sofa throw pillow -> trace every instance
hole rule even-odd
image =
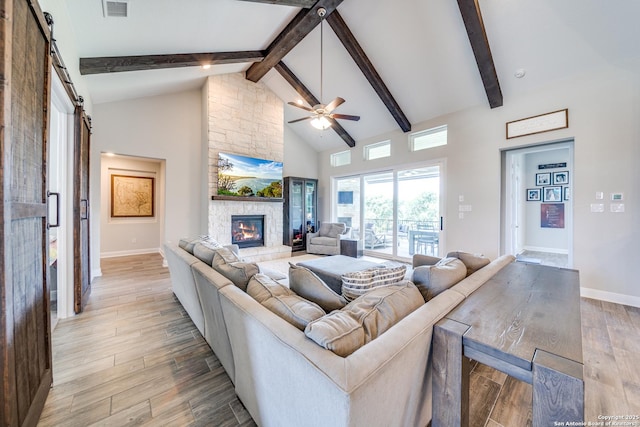
[[[296,295],[293,291],[263,274],[256,274],[250,280],[247,286],[247,293],[263,306],[278,316],[282,318],[300,330],[304,330],[308,323],[325,315],[324,310],[316,304]]]
[[[426,302],[445,290],[451,287],[466,277],[467,270],[463,262],[456,258],[444,258],[434,265],[422,266],[414,268],[412,281],[417,287]]]
[[[209,265],[212,265],[213,258],[216,250],[213,249],[205,245],[201,242],[199,242],[194,245],[193,250],[193,255],[199,259],[203,262]]]
[[[289,263],[289,288],[298,295],[317,304],[327,312],[343,308],[347,303],[344,297],[333,291],[326,283],[310,270],[304,267]]]
[[[204,236],[200,236],[201,242],[203,245],[209,248],[214,249],[218,249],[223,247],[223,245],[221,244],[215,239],[211,236],[207,235],[202,235]]]
[[[373,270],[361,270],[363,271],[349,272],[342,275],[342,295],[347,301],[351,301],[371,289],[371,285],[375,274]]]
[[[322,347],[342,357],[346,357],[365,344],[365,338],[364,329],[361,323],[354,317],[353,313],[337,310],[309,323],[304,330],[306,336]]]
[[[351,273],[347,273],[342,276],[342,294],[347,301],[351,301],[355,299],[374,288],[380,286],[387,286],[402,281],[406,273],[406,265],[396,263],[394,266],[384,266],[372,268],[363,271]]]
[[[424,303],[423,299],[418,289],[409,281],[404,281],[393,285],[376,288],[344,307],[308,324],[305,330],[305,334],[316,343],[340,356],[345,357],[379,336]]]
[[[467,252],[457,251],[447,253],[447,257],[452,257],[460,259],[465,265],[467,269],[467,276],[471,275],[476,271],[484,267],[490,263],[490,259],[486,258],[484,255],[478,254],[472,254]]]
[[[200,238],[198,237],[184,237],[179,240],[178,246],[193,255],[194,248],[195,244],[200,242]]]
[[[255,274],[259,273],[259,267],[254,263],[249,263],[241,262],[236,254],[227,248],[222,248],[214,251],[214,255],[212,263],[212,267],[221,274],[233,282],[237,286],[244,291],[246,291],[248,282]]]

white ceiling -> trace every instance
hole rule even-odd
[[[418,123],[440,115],[488,103],[456,1],[450,0],[344,0],[338,10],[411,123]],[[622,66],[640,58],[640,26],[636,22],[640,12],[640,1],[625,0],[479,0],[486,29],[505,102],[535,88],[593,69]],[[80,57],[235,51],[264,49],[297,13],[298,8],[233,0],[131,0],[129,18],[103,18],[101,0],[66,0]],[[326,103],[338,95],[348,100],[335,112],[362,116],[359,122],[339,121],[357,141],[400,129],[326,22],[324,33],[324,75],[322,101]],[[206,71],[198,67],[90,75],[85,77],[94,104],[200,88],[207,75],[245,71],[250,64],[216,65]],[[318,27],[282,60],[316,96],[320,99],[320,32]],[[332,131],[316,131],[306,122],[288,125],[318,151],[347,145]],[[272,70],[261,80],[285,102],[300,98],[276,71]],[[304,117],[306,112],[285,105],[285,121]],[[517,80],[513,73],[520,68],[526,69],[526,77]]]

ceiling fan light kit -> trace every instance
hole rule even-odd
[[[354,121],[358,121],[361,117],[353,115],[337,114],[332,114],[332,111],[346,101],[342,97],[337,97],[328,104],[319,103],[311,108],[304,106],[300,101],[296,102],[288,102],[288,104],[312,113],[311,116],[306,117],[290,121],[288,123],[295,123],[300,121],[309,120],[313,127],[320,130],[325,130],[332,126],[332,121],[329,119],[341,119]],[[323,28],[324,18],[320,23],[320,99],[322,99],[323,91]],[[325,15],[326,11],[322,6],[317,12],[322,19]]]

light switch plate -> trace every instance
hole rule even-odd
[[[603,200],[604,196],[604,193],[602,192],[596,192],[596,197],[595,195],[596,200]]]
[[[610,211],[614,213],[624,213],[625,211],[625,207],[624,203],[611,203],[610,207]]]
[[[590,205],[590,211],[594,213],[600,213],[604,212],[604,204],[599,203],[595,203]]]

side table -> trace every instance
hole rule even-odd
[[[351,257],[358,258],[363,256],[363,241],[356,239],[341,239],[340,244],[340,254],[345,255]]]

